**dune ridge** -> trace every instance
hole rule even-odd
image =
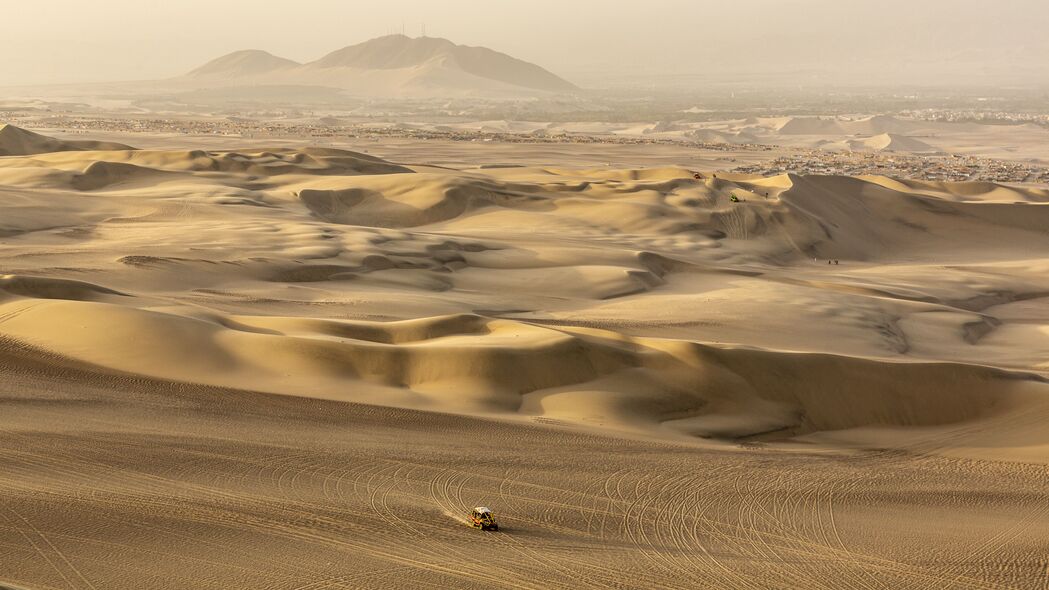
[[[664,436],[786,439],[869,428],[948,429],[1042,412],[1045,341],[1041,307],[1048,299],[1047,263],[1032,253],[1049,249],[1049,191],[984,183],[926,183],[877,177],[702,175],[683,168],[593,169],[526,167],[455,170],[408,166],[353,152],[327,148],[228,150],[61,151],[0,159],[0,181],[23,192],[3,194],[6,247],[0,290],[0,336],[108,370],[208,385],[451,412],[532,416]],[[1038,432],[1016,425],[1034,445],[1044,444]],[[54,215],[52,203],[62,203],[67,216]],[[1018,356],[1014,338],[1030,345]]]
[[[100,295],[119,295],[110,290],[88,284],[23,277],[3,277],[2,290],[22,296],[0,306],[4,335],[50,352],[120,372],[218,386],[304,394],[332,399],[456,411],[505,411],[621,427],[667,427],[696,436],[736,438],[775,434],[788,436],[869,426],[896,427],[954,425],[1013,411],[1023,392],[1036,390],[1041,412],[1049,408],[1049,388],[1033,377],[969,365],[876,362],[824,354],[793,354],[713,347],[697,343],[636,338],[602,330],[540,326],[467,314],[391,322],[344,321],[212,314],[191,318],[97,301]],[[81,330],[71,334],[62,327],[77,323]]]
[[[60,140],[39,134],[8,124],[2,124],[0,128],[0,157],[9,156],[26,156],[46,153],[72,151],[121,151],[136,149],[129,146],[116,143],[85,140]]]
[[[0,181],[49,193],[49,197],[20,196],[4,231],[15,239],[78,240],[110,253],[104,261],[83,255],[99,282],[61,271],[41,275],[18,260],[0,282],[0,334],[57,354],[127,373],[262,391],[472,413],[505,413],[705,437],[797,436],[869,426],[917,427],[955,425],[1004,415],[1039,384],[1010,375],[1046,371],[1044,363],[1010,360],[1002,335],[1032,330],[997,315],[997,306],[1045,300],[1046,282],[985,273],[1016,258],[998,233],[1006,229],[1030,248],[1049,245],[1046,190],[985,184],[920,183],[881,177],[694,175],[682,168],[624,169],[500,168],[459,172],[398,165],[365,154],[325,148],[267,150],[147,150],[56,152],[0,160]],[[762,304],[827,323],[794,344],[747,335],[747,316],[775,326]],[[960,290],[953,296],[926,284],[906,267],[937,263],[962,252],[979,252],[988,270],[968,268],[943,276]],[[47,199],[79,195],[69,214],[93,214],[80,226],[47,227]],[[848,274],[821,275],[820,261],[833,259],[852,266]],[[341,319],[325,317],[308,307],[321,304],[356,313]],[[850,355],[819,343],[833,334],[849,343]],[[662,308],[654,318],[637,314],[649,300]],[[753,350],[712,341],[745,337]]]
[[[519,146],[484,145],[483,158],[534,153],[516,166],[413,164],[332,148],[248,146],[225,139],[167,149],[62,151],[0,157],[0,471],[1,585],[28,588],[348,587],[529,588],[1039,588],[1044,587],[1049,449],[1049,190],[1027,185],[786,174],[766,177],[672,166],[564,166]],[[462,525],[477,504],[496,509],[500,532],[479,532]],[[421,141],[414,154],[442,146]]]
[[[883,133],[862,139],[850,140],[847,143],[850,149],[858,151],[871,151],[902,152],[920,154],[939,154],[943,151],[917,139],[893,133]]]

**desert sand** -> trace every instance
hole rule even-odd
[[[806,116],[758,117],[693,122],[685,118],[686,110],[660,121],[620,123],[598,122],[498,121],[475,121],[441,124],[438,128],[507,133],[576,133],[615,137],[640,137],[648,139],[686,140],[729,145],[751,144],[824,150],[834,152],[876,153],[880,152],[928,155],[953,154],[1046,164],[1049,160],[1046,146],[1049,141],[1049,129],[1033,124],[994,125],[971,122],[933,121],[879,114],[830,117]]]
[[[523,154],[479,149],[440,166],[326,147],[76,144],[10,127],[0,129],[0,479],[0,588],[388,588],[393,587],[638,588],[1046,588],[1049,551],[1049,190],[1035,186],[907,181],[882,177],[743,176],[681,166],[653,166],[640,146],[635,166],[621,147],[614,166],[552,165]],[[502,530],[487,534],[463,526],[468,509],[481,503],[495,509]],[[916,147],[890,130],[869,129],[872,148]]]

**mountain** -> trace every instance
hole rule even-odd
[[[414,98],[437,97],[459,97],[514,98],[576,91],[576,86],[539,66],[486,48],[458,45],[446,39],[427,37],[413,38],[402,35],[390,35],[334,51],[315,61],[302,64],[258,50],[240,51],[216,59],[187,74],[180,81],[191,86],[257,87],[262,86],[317,86],[342,89],[347,95]]]
[[[35,133],[9,124],[0,125],[0,157],[7,156],[22,156],[56,152],[73,151],[119,151],[136,149],[129,146],[117,143],[90,141],[61,140]]]
[[[276,56],[261,50],[244,50],[234,52],[214,60],[190,72],[186,77],[195,78],[204,78],[214,76],[232,77],[261,75],[296,67],[302,65],[297,62]]]
[[[469,74],[483,78],[523,87],[551,92],[570,92],[578,89],[575,85],[538,66],[486,48],[457,45],[445,39],[424,37],[412,38],[402,35],[390,35],[332,52],[311,65],[318,68],[390,69],[413,68],[437,61],[448,60],[456,67]]]

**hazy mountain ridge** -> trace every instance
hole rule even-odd
[[[276,56],[263,50],[241,50],[226,55],[211,61],[189,73],[187,77],[202,77],[216,75],[235,75],[239,76],[263,74],[281,69],[297,67],[303,65],[292,60]]]
[[[314,61],[303,64],[259,50],[242,50],[220,57],[188,73],[182,79],[189,83],[205,82],[212,85],[282,85],[297,84],[336,87],[358,95],[407,96],[417,97],[474,95],[500,97],[528,96],[538,93],[568,93],[578,89],[575,85],[539,66],[487,48],[458,45],[446,39],[426,37],[413,38],[402,35],[390,35],[336,50]]]

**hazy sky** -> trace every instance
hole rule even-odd
[[[1,0],[5,24],[0,40],[0,86],[27,84],[162,78],[177,75],[230,51],[254,47],[302,62],[315,59],[330,51],[394,31],[418,35],[424,22],[430,36],[442,36],[462,44],[487,46],[539,64],[569,78],[587,78],[591,73],[616,71],[624,76],[658,73],[769,72],[818,69],[852,79],[874,77],[907,81],[962,75],[974,84],[1034,76],[1041,81],[1049,72],[1049,0],[525,0],[46,0]]]

